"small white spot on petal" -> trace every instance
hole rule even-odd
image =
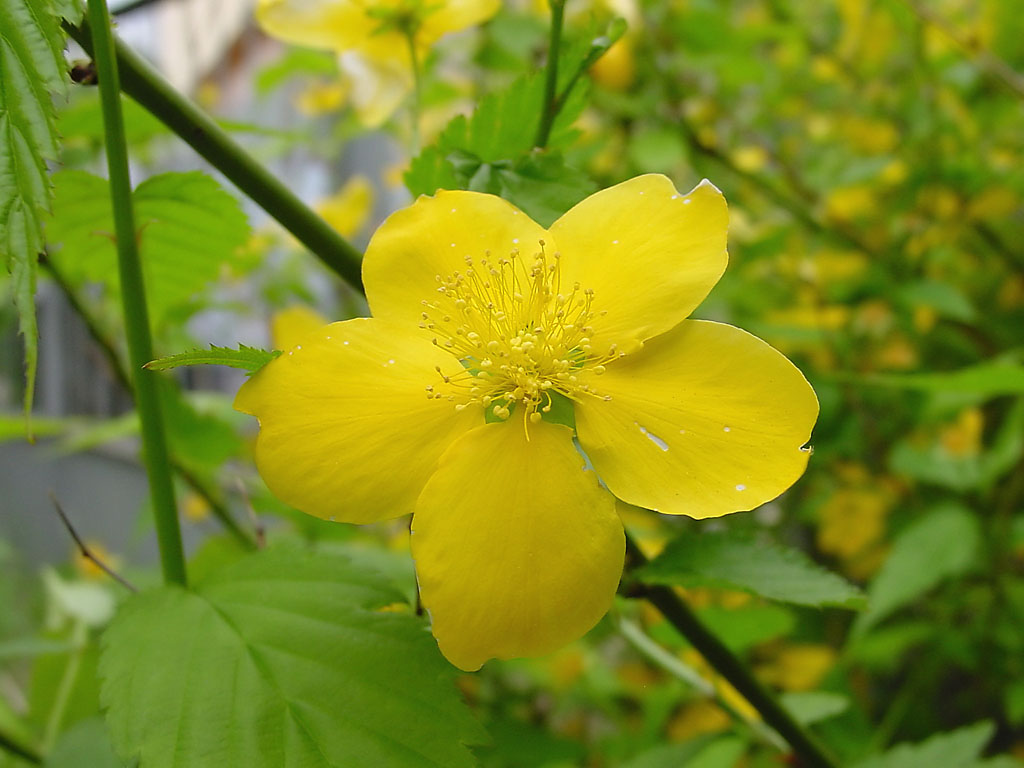
[[[388,363],[393,365],[394,363],[395,365],[395,360],[393,359],[389,359]]]
[[[685,434],[687,430],[681,429],[679,431],[680,434]]]
[[[289,356],[293,355],[293,351],[289,351],[288,354]]]
[[[513,238],[512,242],[515,244],[518,244],[519,242],[519,238]]]
[[[617,239],[613,240],[613,244],[617,245],[618,243],[619,245],[619,241],[620,240]]]
[[[301,345],[297,345],[295,349],[297,350],[301,350],[302,349]]]
[[[456,213],[457,211],[457,209],[456,208],[452,208],[451,211],[452,213]]]
[[[327,340],[331,340],[332,338],[332,337],[328,335],[324,337]]]
[[[644,191],[640,191],[639,194],[640,195],[644,195],[645,193]]]
[[[669,445],[662,439],[648,430],[637,422],[634,422],[640,432],[663,451],[669,451]]]
[[[689,198],[687,198],[683,200],[683,204],[689,204],[693,201]]]
[[[453,242],[449,245],[453,248],[455,248],[456,247],[456,243]]]
[[[670,199],[675,200],[679,198],[681,196],[678,194],[673,194]]]
[[[731,432],[731,428],[728,426],[724,426],[723,429],[723,431],[727,433],[730,432]]]
[[[347,340],[345,340],[344,342],[343,340],[343,345],[348,345],[351,343]]]
[[[737,484],[735,487],[736,491],[740,491],[741,492],[746,490],[746,486],[743,484]]]

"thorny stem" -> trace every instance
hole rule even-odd
[[[138,592],[137,588],[117,573],[98,557],[92,551],[81,538],[60,504],[54,492],[50,491],[49,496],[59,517],[75,543],[82,557],[90,561],[107,575],[132,592]]]
[[[187,580],[182,543],[156,375],[142,368],[153,356],[143,277],[137,244],[117,66],[109,15],[105,0],[89,0],[88,6],[94,57],[98,74],[111,198],[113,210],[122,302],[136,404],[139,415],[143,449],[155,519],[164,582],[185,585]]]
[[[559,100],[556,93],[558,78],[558,67],[564,12],[565,0],[549,0],[551,12],[551,22],[543,107],[543,111],[534,143],[535,147],[542,149],[546,147],[559,107]]]
[[[801,727],[776,699],[751,673],[732,651],[707,628],[685,602],[669,587],[634,583],[628,595],[643,597],[652,603],[672,626],[680,632],[709,663],[724,678],[760,713],[766,724],[775,729],[788,743],[799,760],[801,768],[837,768],[837,764],[826,753],[813,737]],[[646,563],[647,559],[627,534],[627,560],[634,569]]]
[[[247,153],[201,109],[179,93],[150,65],[115,37],[113,47],[118,65],[123,75],[122,90],[173,131],[293,235],[330,269],[354,288],[361,290],[361,254],[279,180]],[[90,55],[94,55],[87,24],[75,26],[65,22],[64,28]]]

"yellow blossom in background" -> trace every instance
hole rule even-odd
[[[722,194],[708,181],[681,195],[666,177],[648,174],[595,193],[545,230],[501,198],[473,192],[442,191],[392,215],[373,236],[363,260],[363,281],[373,317],[335,323],[310,334],[243,384],[234,405],[260,420],[255,461],[270,490],[291,506],[329,520],[366,523],[412,513],[412,550],[423,601],[441,650],[458,668],[477,669],[489,658],[543,655],[589,631],[611,605],[623,565],[624,537],[615,499],[666,513],[705,518],[752,509],[780,494],[804,472],[809,454],[804,449],[819,408],[807,380],[785,357],[762,341],[730,325],[687,319],[725,270],[727,210]]]
[[[210,505],[203,497],[198,494],[189,492],[183,498],[181,504],[182,515],[191,522],[201,522],[209,517],[210,513]]]
[[[609,90],[624,91],[632,85],[636,76],[636,67],[634,45],[630,37],[623,37],[614,43],[594,64],[590,69],[590,73],[594,80]]]
[[[353,175],[337,193],[317,204],[315,208],[317,213],[340,234],[346,238],[352,238],[364,228],[372,212],[375,198],[374,188],[369,179],[362,175]]]
[[[75,569],[81,577],[90,580],[106,580],[110,578],[93,560],[83,555],[80,549],[76,547],[72,554],[72,562]],[[101,542],[91,539],[85,541],[85,545],[94,556],[114,571],[118,569],[121,563],[121,558],[114,554]]]
[[[735,149],[730,156],[734,165],[741,170],[751,173],[755,173],[763,169],[767,164],[769,160],[769,156],[767,152],[763,147],[756,145],[743,145]]]
[[[339,67],[345,88],[361,120],[368,125],[375,126],[386,120],[413,87],[412,50],[421,62],[430,47],[446,34],[482,23],[495,14],[500,6],[500,0],[348,0],[259,0],[255,18],[267,34],[290,43],[334,51],[339,57]]]
[[[275,349],[284,350],[290,349],[300,342],[302,338],[311,334],[330,323],[329,321],[317,312],[302,305],[296,305],[277,312],[271,317],[271,332],[272,342]]]
[[[349,92],[349,84],[341,81],[330,82],[312,81],[296,97],[296,107],[303,114],[310,117],[335,112],[341,109]]]
[[[726,711],[711,699],[704,698],[687,703],[669,720],[666,726],[666,736],[669,741],[675,743],[688,742],[702,735],[721,732],[731,727],[732,723],[732,718]]]
[[[955,421],[942,429],[939,436],[940,443],[948,454],[955,457],[961,457],[976,456],[981,450],[984,416],[982,410],[976,407],[971,407],[960,412]]]
[[[761,665],[757,669],[758,677],[764,682],[786,691],[810,691],[818,687],[825,675],[836,664],[837,654],[833,648],[824,644],[798,643],[782,646],[775,655],[771,662]]]

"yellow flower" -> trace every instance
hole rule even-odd
[[[362,175],[356,175],[351,177],[337,193],[316,205],[316,212],[329,223],[338,233],[347,238],[351,238],[361,231],[372,213],[375,195],[373,187],[369,179]]]
[[[329,321],[316,311],[300,305],[296,305],[276,312],[271,319],[271,337],[275,349],[284,350],[290,349],[300,342],[304,337],[324,327]]]
[[[728,324],[684,319],[698,306],[725,270],[727,211],[723,195],[707,181],[683,196],[664,175],[645,175],[586,198],[546,230],[498,196],[443,190],[393,214],[373,236],[364,258],[363,279],[372,317],[332,324],[310,335],[248,380],[234,404],[261,421],[254,458],[267,485],[282,500],[317,517],[362,524],[413,512],[412,546],[423,601],[442,652],[460,669],[477,669],[488,659],[546,654],[584,634],[608,611],[623,567],[624,537],[615,499],[666,513],[707,518],[756,507],[787,489],[806,469],[805,445],[818,412],[817,399],[801,372],[768,344]]]
[[[501,5],[499,0],[260,0],[255,18],[267,34],[290,43],[333,51],[338,54],[343,86],[360,119],[367,125],[375,126],[386,120],[414,85],[409,47],[414,48],[421,62],[429,47],[446,34],[481,23],[495,14]]]

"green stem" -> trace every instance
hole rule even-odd
[[[361,254],[304,203],[275,176],[250,156],[203,111],[179,93],[144,60],[115,37],[113,45],[118,65],[123,75],[122,87],[125,92],[174,132],[292,234],[330,269],[355,288],[361,289]],[[64,24],[65,30],[91,55],[95,54],[85,22],[80,27]]]
[[[67,707],[79,673],[87,641],[87,629],[85,624],[79,620],[73,625],[71,637],[72,649],[57,688],[53,704],[45,728],[43,738],[43,747],[45,753],[51,751],[60,732],[64,719]]]
[[[88,0],[88,6],[94,57],[98,75],[110,188],[114,219],[122,302],[136,405],[139,414],[143,448],[143,457],[147,471],[165,582],[185,585],[187,581],[182,544],[156,375],[142,367],[153,358],[148,314],[141,263],[138,252],[117,65],[109,16],[105,0]]]
[[[113,342],[108,338],[98,322],[74,291],[69,282],[48,255],[42,255],[40,259],[40,263],[60,290],[69,304],[84,324],[94,342],[98,345],[107,361],[112,375],[128,393],[132,393],[132,387],[129,375]],[[233,536],[247,548],[255,548],[256,544],[252,537],[245,532],[233,518],[227,504],[218,499],[215,493],[196,475],[172,457],[172,469],[189,487],[207,503],[212,513]]]
[[[411,128],[412,132],[411,143],[411,153],[414,157],[420,151],[420,120],[422,105],[422,74],[421,67],[415,44],[415,34],[412,30],[406,29],[404,35],[408,49],[413,77],[414,85],[411,113]]]
[[[535,147],[543,149],[547,145],[554,122],[558,112],[559,102],[557,95],[558,67],[564,12],[565,0],[550,0],[551,16],[550,36],[542,116],[534,143]]]
[[[787,746],[785,741],[760,719],[742,714],[723,697],[714,683],[704,678],[701,674],[664,648],[644,633],[641,627],[628,619],[620,617],[619,626],[621,634],[642,654],[652,662],[696,690],[706,698],[711,699],[735,721],[742,723],[756,736],[777,749],[785,751]]]
[[[681,633],[721,676],[726,679],[760,714],[764,721],[786,740],[799,760],[802,768],[838,768],[836,764],[810,734],[804,730],[726,645],[713,634],[671,588],[635,583],[628,594],[645,598],[658,608],[667,621]],[[642,566],[647,559],[627,534],[627,558],[633,569]]]

